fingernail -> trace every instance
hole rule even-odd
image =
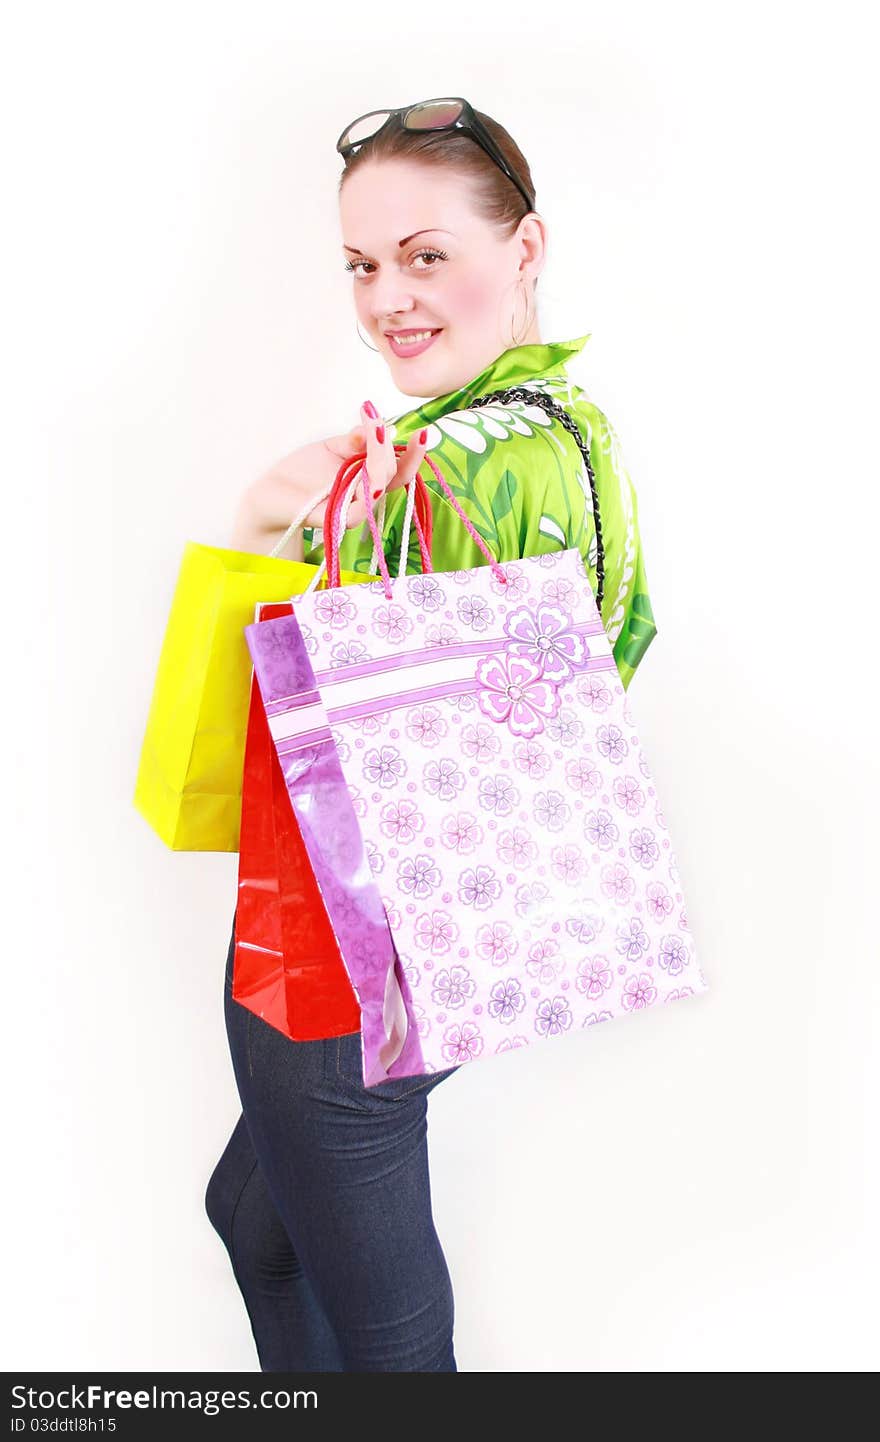
[[[375,499],[379,498],[382,493],[381,490],[377,490],[373,492],[373,499]]]
[[[364,402],[363,408],[371,419],[378,419],[378,413],[375,407],[371,401],[368,400]]]
[[[385,440],[385,429],[384,424],[381,424],[376,427],[376,439],[381,445]]]
[[[418,439],[419,444],[425,444],[427,437],[427,428],[425,428],[420,431]]]

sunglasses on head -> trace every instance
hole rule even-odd
[[[468,134],[502,170],[521,193],[530,211],[534,209],[534,198],[506,160],[468,101],[460,97],[440,97],[400,108],[373,111],[359,117],[347,126],[336,142],[336,149],[344,158],[374,136],[392,120],[398,118],[405,129],[416,131],[434,131],[457,130]]]

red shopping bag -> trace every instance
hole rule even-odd
[[[244,762],[232,997],[292,1040],[311,1040],[349,1033],[360,1028],[360,1008],[348,976],[294,815],[256,680],[253,676]],[[259,621],[292,614],[292,603],[267,603],[259,606]]]

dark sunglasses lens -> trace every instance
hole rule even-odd
[[[379,130],[388,118],[390,113],[387,109],[379,112],[374,112],[361,118],[348,127],[341,140],[339,145],[348,145],[359,144],[369,138]]]
[[[463,107],[460,101],[451,99],[434,101],[414,106],[406,116],[406,127],[413,130],[430,130],[450,126],[461,116]]]

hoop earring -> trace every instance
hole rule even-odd
[[[369,342],[364,340],[360,330],[359,323],[356,318],[356,329],[359,338],[366,347],[378,354],[380,349],[369,344]]]
[[[524,336],[530,327],[534,316],[534,310],[530,315],[529,296],[526,291],[526,320],[521,332]],[[516,300],[515,298],[511,323],[511,347],[516,347],[521,344],[521,337],[513,332],[513,320],[516,310]],[[523,276],[517,283],[517,289],[526,283]]]

